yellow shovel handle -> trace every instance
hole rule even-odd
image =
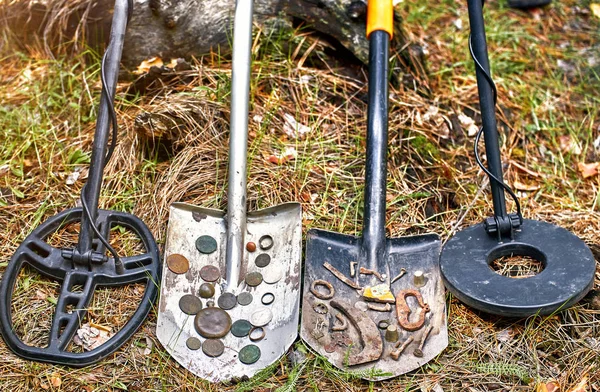
[[[393,33],[393,4],[392,0],[368,0],[367,11],[367,39],[373,31],[382,30],[388,32],[391,40]]]

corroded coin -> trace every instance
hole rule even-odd
[[[172,254],[167,257],[167,266],[173,273],[178,274],[182,274],[186,273],[189,269],[189,263],[188,259],[184,256],[180,254]]]
[[[273,303],[275,299],[275,295],[272,293],[266,293],[262,296],[261,301],[264,305],[269,305]]]
[[[200,269],[200,277],[204,280],[208,282],[213,282],[217,281],[220,277],[221,276],[219,268],[215,266],[210,265],[206,265]]]
[[[237,296],[237,300],[240,305],[244,306],[248,305],[252,302],[253,298],[252,294],[251,294],[247,292],[242,292]]]
[[[224,345],[222,341],[218,339],[207,339],[202,346],[202,350],[204,354],[210,357],[217,357],[223,354],[224,350]]]
[[[274,268],[275,266],[270,267],[272,268],[266,269],[263,273],[263,281],[268,284],[274,284],[280,281],[283,275],[283,270],[280,268]]]
[[[258,361],[261,355],[261,352],[259,347],[253,344],[250,344],[240,349],[239,354],[239,359],[242,363],[247,364],[252,364]]]
[[[263,250],[268,250],[272,248],[274,243],[273,238],[269,235],[263,235],[259,240],[259,247]]]
[[[269,254],[264,253],[259,255],[258,255],[255,260],[255,265],[258,267],[263,268],[270,264],[271,258]]]
[[[200,287],[198,291],[198,293],[201,298],[209,298],[213,297],[215,293],[215,289],[213,284],[209,283],[203,283]]]
[[[272,319],[273,315],[270,309],[268,308],[262,308],[255,312],[250,316],[250,321],[254,326],[258,327],[262,327],[268,324]]]
[[[217,247],[217,243],[215,239],[213,237],[206,235],[197,238],[195,244],[198,251],[204,254],[210,254],[216,251]]]
[[[231,309],[235,307],[237,303],[237,299],[235,295],[231,293],[224,293],[218,298],[217,302],[218,306],[223,309],[227,310]]]
[[[261,273],[259,272],[251,272],[247,274],[246,273],[245,280],[246,282],[249,286],[254,287],[259,285],[263,281],[263,277]]]
[[[186,342],[186,346],[191,350],[197,350],[201,348],[201,342],[198,338],[194,337],[189,337]]]
[[[179,302],[179,306],[181,310],[185,313],[189,315],[194,315],[198,313],[202,308],[202,304],[201,300],[197,297],[191,294],[186,294],[180,298]]]
[[[232,324],[231,331],[232,334],[237,337],[244,337],[248,335],[250,331],[253,327],[251,323],[249,321],[245,320],[237,320]]]
[[[199,311],[194,320],[194,325],[197,332],[202,336],[210,339],[223,337],[230,331],[232,323],[231,318],[228,313],[222,309],[215,307],[210,307]]]

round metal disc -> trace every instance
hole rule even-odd
[[[269,292],[270,293],[266,293],[262,296],[261,301],[264,305],[269,305],[273,303],[275,299],[275,295],[274,294]]]
[[[197,350],[201,348],[202,345],[201,340],[195,337],[189,337],[186,342],[186,346],[191,350]]]
[[[259,285],[263,281],[263,277],[261,273],[259,272],[251,272],[247,274],[246,273],[245,280],[246,282],[249,286],[254,287]]]
[[[362,301],[356,301],[354,305],[355,308],[360,310],[364,312],[365,312],[368,310],[368,306],[366,302]]]
[[[242,363],[247,364],[252,364],[258,361],[261,355],[260,348],[255,345],[251,344],[242,348],[239,352],[239,359]]]
[[[213,237],[206,235],[197,238],[195,244],[198,251],[204,254],[210,254],[216,251],[217,247],[217,242]]]
[[[514,317],[527,317],[535,314],[546,315],[560,309],[565,309],[577,302],[589,291],[593,284],[596,265],[593,254],[583,241],[568,231],[550,223],[525,219],[511,241],[498,243],[496,236],[488,236],[483,223],[469,227],[459,232],[447,242],[441,253],[440,266],[445,285],[458,299],[470,306],[489,313]],[[490,264],[501,257],[513,255],[532,257],[544,265],[543,271],[534,276],[520,279],[510,278],[496,273],[490,268]]]
[[[189,315],[194,315],[198,313],[202,308],[202,304],[201,300],[197,297],[191,294],[186,294],[180,298],[179,302],[179,306],[181,310],[185,313]]]
[[[221,309],[216,307],[209,308],[206,308],[198,312],[194,320],[194,325],[197,332],[202,336],[209,339],[220,338],[226,335],[230,331],[232,323],[231,318],[228,313]]]
[[[223,354],[224,350],[224,345],[222,341],[218,339],[207,339],[202,346],[202,350],[204,354],[210,357],[217,357]]]
[[[224,293],[218,298],[217,302],[218,306],[223,309],[228,310],[229,310],[235,307],[237,303],[237,299],[235,295],[231,293]]]
[[[237,320],[232,324],[231,331],[232,334],[237,337],[244,337],[248,335],[253,326],[252,325],[249,321],[245,320]]]
[[[221,276],[219,268],[215,266],[209,265],[207,265],[201,268],[199,273],[201,278],[204,280],[208,282],[213,282],[217,281],[220,277]]]
[[[180,254],[172,254],[167,257],[167,266],[173,273],[178,274],[182,274],[186,273],[189,269],[189,263],[188,259],[184,256]]]
[[[281,280],[283,273],[282,269],[278,268],[270,268],[263,272],[263,281],[268,284],[274,284]]]
[[[250,315],[250,321],[254,326],[258,327],[262,327],[268,324],[272,319],[273,315],[270,309],[268,308],[262,308]]]
[[[252,302],[253,298],[252,294],[251,294],[247,292],[241,292],[237,297],[237,301],[240,305],[244,306],[248,305]]]
[[[200,287],[198,291],[198,293],[201,298],[209,298],[213,297],[215,293],[215,289],[213,284],[209,283],[203,283]]]
[[[269,235],[263,235],[259,240],[259,245],[260,249],[264,250],[268,250],[272,248],[274,244],[273,238]]]
[[[259,255],[258,255],[255,260],[255,265],[258,267],[263,268],[269,265],[271,258],[269,254],[264,253]]]

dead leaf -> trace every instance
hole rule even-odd
[[[568,392],[587,392],[591,391],[588,388],[588,377],[586,374],[581,380],[574,388],[569,390]]]
[[[576,155],[580,155],[582,151],[582,148],[579,142],[575,140],[569,135],[562,135],[558,137],[559,147],[563,153],[570,153]]]
[[[80,329],[78,329],[73,341],[77,345],[82,346],[84,350],[89,351],[95,349],[103,344],[111,338],[110,332],[93,327],[88,323],[82,325]]]
[[[265,156],[266,160],[271,163],[280,165],[285,163],[296,158],[297,156],[297,150],[293,147],[287,147],[282,153],[278,154],[273,154]]]
[[[285,113],[283,116],[284,120],[284,124],[283,131],[290,137],[295,139],[300,138],[311,131],[311,128],[305,125],[298,122],[291,114]]]
[[[60,375],[58,373],[54,373],[53,375],[48,378],[50,383],[53,387],[58,388],[61,386],[62,382]]]
[[[599,18],[600,18],[600,3],[592,3],[590,4],[590,8],[591,10],[593,15]]]
[[[558,382],[554,380],[552,380],[548,382],[542,382],[537,384],[535,390],[535,392],[560,392],[560,386]]]
[[[589,163],[585,163],[582,162],[578,163],[578,169],[584,179],[590,177],[594,176],[598,174],[598,169],[600,166],[600,162]]]
[[[522,191],[536,191],[540,189],[541,187],[540,185],[530,184],[526,184],[521,182],[517,180],[516,179],[513,183],[513,187],[517,190]]]
[[[152,57],[152,58],[142,61],[135,72],[133,73],[138,74],[144,74],[148,72],[152,67],[161,67],[163,66],[163,62],[161,58],[159,57]]]
[[[36,299],[42,300],[46,300],[48,295],[40,290],[36,290],[36,291],[35,295]]]

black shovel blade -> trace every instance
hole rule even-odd
[[[362,241],[360,237],[313,229],[307,235],[302,313],[301,336],[314,350],[325,357],[338,368],[352,371],[373,369],[373,372],[365,372],[363,378],[370,380],[381,380],[397,376],[418,368],[439,354],[448,344],[444,289],[439,270],[440,238],[433,234],[387,239],[385,256],[386,271],[377,271],[380,276],[360,273],[361,264],[366,265],[361,245]],[[366,301],[362,293],[367,286],[383,285],[389,287],[394,297],[406,290],[417,290],[430,310],[426,311],[418,303],[416,297],[410,295],[406,297],[406,303],[410,310],[407,320],[413,324],[407,331],[398,321],[396,303],[389,304]],[[414,272],[422,271],[424,278],[423,284],[415,285]],[[394,359],[390,354],[395,353],[406,340],[410,340],[400,355]],[[421,351],[415,354],[429,326],[432,326]],[[396,326],[398,333],[397,340],[392,332],[386,333],[386,325]],[[422,316],[424,321],[416,328]],[[397,279],[404,269],[405,274]]]

